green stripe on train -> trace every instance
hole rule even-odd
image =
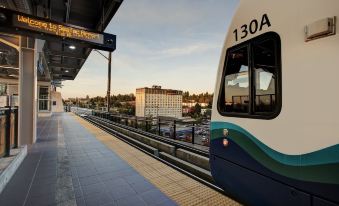
[[[220,122],[212,122],[211,127],[211,141],[219,138],[223,138],[223,129],[226,128],[229,130],[229,134],[228,138],[235,142],[237,144],[251,156],[256,160],[269,169],[282,175],[301,180],[306,181],[318,182],[335,184],[339,184],[339,145],[335,145],[324,149],[301,155],[289,155],[281,153],[270,148],[264,144],[244,129],[232,123]]]

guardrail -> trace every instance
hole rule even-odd
[[[79,114],[87,115],[91,115],[107,119],[113,122],[138,129],[149,133],[177,140],[205,146],[209,146],[209,138],[198,134],[196,134],[196,125],[194,122],[188,123],[179,121],[174,119],[170,120],[161,118],[150,118],[131,116],[114,114],[106,112],[89,109],[85,108],[73,107],[69,107],[67,111],[70,111]]]
[[[3,107],[5,108],[0,108],[0,157],[6,157],[10,156],[10,152],[11,148],[17,148],[18,146],[18,107]]]
[[[101,126],[104,125],[109,128],[115,130],[110,126],[117,127],[118,127],[124,130],[130,131],[156,140],[172,145],[173,145],[177,148],[182,148],[189,151],[199,154],[206,157],[209,157],[209,152],[207,148],[208,147],[195,147],[189,143],[184,142],[176,140],[175,140],[154,134],[138,129],[117,123],[111,121],[104,118],[98,117],[91,115],[84,115],[83,118],[89,120],[94,123]]]

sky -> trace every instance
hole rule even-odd
[[[162,88],[186,91],[192,93],[213,92],[215,84],[217,70],[222,47],[230,23],[239,0],[124,0],[118,11],[106,28],[105,32],[117,35],[117,48],[112,54],[112,69],[111,94],[126,94],[135,93],[136,88],[147,87],[160,84]],[[105,96],[107,91],[107,60],[93,50],[74,81],[64,81],[61,91],[63,98],[75,97],[96,96]]]

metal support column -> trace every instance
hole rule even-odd
[[[146,118],[145,123],[145,131],[148,132],[148,120]]]
[[[158,118],[158,135],[161,135],[161,125],[160,118]]]
[[[195,140],[195,125],[193,122],[192,129],[192,144],[194,144]]]
[[[11,107],[6,107],[8,109],[5,112],[6,116],[6,120],[5,135],[5,152],[4,156],[7,157],[11,156],[10,155],[10,150],[11,144],[10,140],[11,132]]]
[[[173,139],[176,139],[176,120],[174,120],[173,123]]]
[[[111,82],[111,60],[112,52],[109,52],[108,63],[108,78],[107,93],[107,112],[110,112],[110,98]]]
[[[19,123],[18,118],[18,111],[19,113],[18,108],[16,105],[14,112],[15,110],[15,120],[14,125],[15,123],[14,128],[14,134],[15,132],[14,136],[15,134],[14,139],[14,148],[18,148],[18,121]]]

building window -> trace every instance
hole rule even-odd
[[[222,83],[219,96],[218,107],[219,112],[223,115],[229,116],[255,118],[270,119],[274,118],[280,113],[281,107],[281,57],[280,53],[281,49],[280,44],[280,38],[278,34],[270,32],[252,39],[234,47],[230,48],[227,52],[225,68],[222,79]]]
[[[5,84],[0,84],[0,96],[8,95],[7,94],[7,85]]]
[[[50,102],[49,97],[49,87],[47,86],[40,86],[39,89],[39,111],[49,111],[49,106]]]

